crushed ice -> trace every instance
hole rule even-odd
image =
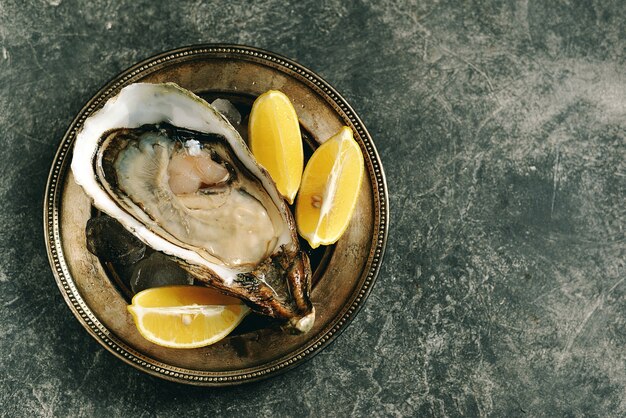
[[[241,124],[242,119],[241,115],[234,105],[230,101],[226,99],[219,98],[215,100],[210,104],[214,107],[235,127]]]

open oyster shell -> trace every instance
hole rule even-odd
[[[293,217],[267,172],[259,166],[238,133],[222,115],[204,100],[172,83],[162,84],[137,83],[126,87],[84,122],[84,127],[77,135],[71,167],[75,180],[92,199],[95,206],[115,219],[147,245],[170,256],[197,279],[245,301],[256,312],[286,321],[295,330],[306,332],[311,328],[315,315],[310,299],[311,273],[308,258],[299,248]]]

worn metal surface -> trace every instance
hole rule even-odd
[[[626,415],[626,283],[624,279],[626,167],[626,9],[622,0],[416,1],[229,1],[220,4],[196,1],[163,2],[152,1],[0,0],[0,200],[0,405],[7,416],[291,416],[583,416],[622,417]],[[103,83],[144,58],[179,46],[211,42],[249,44],[283,54],[316,71],[341,92],[362,118],[376,142],[387,176],[392,215],[385,259],[373,291],[354,321],[330,346],[302,366],[272,379],[230,388],[198,388],[170,383],[141,373],[112,356],[85,332],[66,307],[48,265],[41,222],[45,183],[57,147],[73,118]]]
[[[165,379],[191,384],[214,386],[232,385],[266,378],[296,366],[321,351],[346,327],[364,303],[379,271],[387,235],[389,213],[384,173],[372,140],[362,123],[343,98],[315,74],[292,61],[263,50],[235,45],[201,45],[166,52],[134,66],[112,81],[87,103],[68,130],[59,147],[49,178],[44,205],[44,223],[49,259],[60,290],[77,319],[98,342],[122,360],[143,371]],[[173,82],[198,94],[257,96],[268,90],[281,90],[290,97],[311,140],[321,144],[346,124],[352,128],[365,156],[366,177],[351,224],[319,271],[312,294],[312,300],[316,310],[316,319],[312,329],[306,334],[292,335],[274,327],[228,337],[212,346],[191,350],[167,349],[145,341],[139,334],[126,307],[128,303],[103,264],[87,250],[85,235],[86,224],[93,212],[89,199],[75,183],[69,168],[73,143],[85,120],[125,86],[135,82]]]

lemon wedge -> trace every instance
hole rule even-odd
[[[136,294],[128,308],[141,335],[146,339],[161,346],[173,348],[195,348],[214,344],[229,334],[241,321],[250,310],[238,299],[224,295],[213,289],[197,286],[168,286],[148,289]]]
[[[327,245],[335,243],[346,230],[352,217],[354,211],[364,175],[364,162],[362,153],[349,127],[343,127],[340,131],[321,145],[313,154],[309,160],[302,176],[302,181],[296,204],[296,222],[299,233],[308,241],[312,248],[316,248],[320,245]]]
[[[290,100],[284,93],[274,90],[270,90],[259,96],[254,102],[250,115],[248,128],[250,149],[259,164],[267,170],[276,184],[278,191],[292,204],[299,188],[304,164],[302,140],[298,118],[295,110]]]

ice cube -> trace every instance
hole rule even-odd
[[[143,257],[146,250],[146,246],[142,242],[129,232],[118,222],[114,218],[104,215],[90,218],[86,227],[86,241],[88,250],[93,254],[105,261],[117,263],[121,265],[129,265],[135,263]]]
[[[217,109],[221,114],[225,116],[228,121],[234,126],[236,127],[241,124],[242,119],[241,115],[237,109],[230,101],[226,99],[218,98],[210,104]]]
[[[134,293],[150,288],[174,285],[189,285],[193,284],[193,278],[173,261],[165,255],[159,252],[155,252],[135,265],[130,282],[131,288]]]

